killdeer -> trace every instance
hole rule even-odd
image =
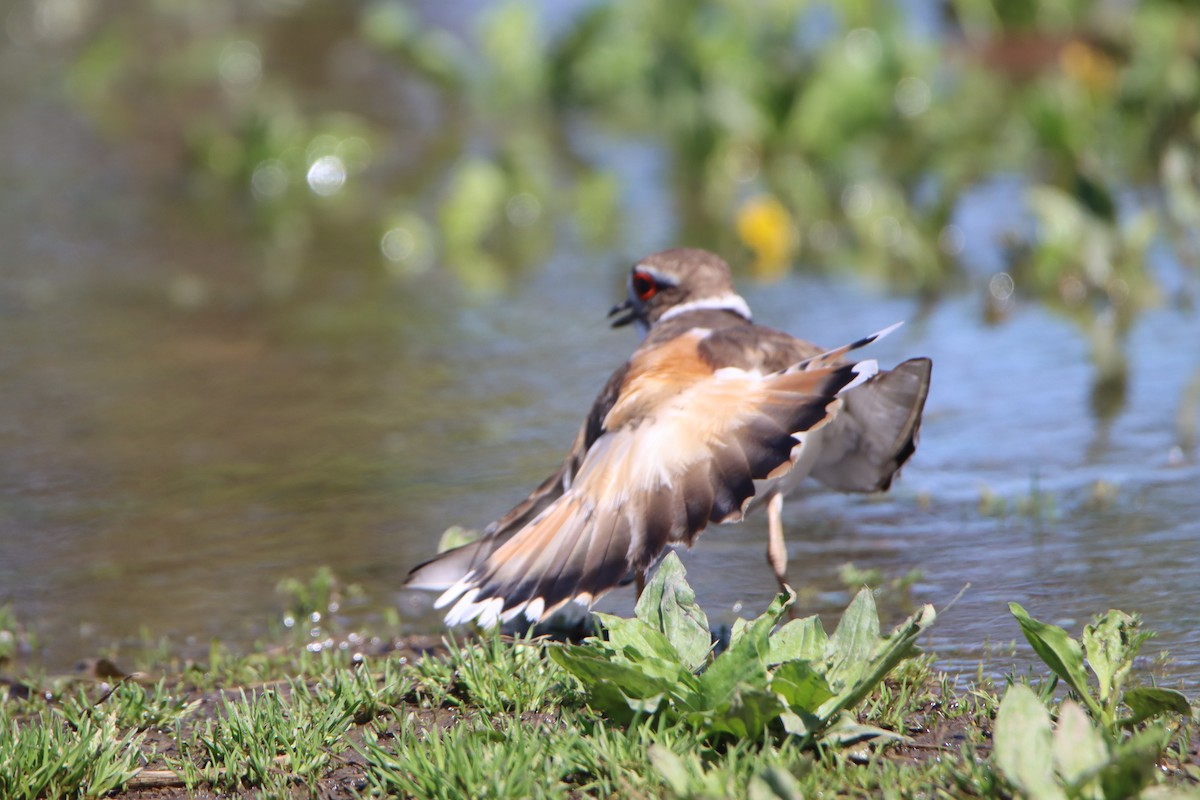
[[[453,625],[475,620],[486,626],[520,616],[538,622],[572,600],[587,606],[632,575],[642,588],[645,574],[670,544],[691,545],[708,523],[737,522],[755,506],[766,504],[768,517],[768,560],[781,587],[786,585],[787,558],[781,515],[784,495],[808,475],[839,491],[870,492],[885,490],[914,450],[931,374],[931,360],[917,357],[881,373],[873,360],[853,362],[845,357],[876,340],[890,329],[830,351],[753,322],[747,302],[735,292],[728,264],[715,254],[695,249],[673,249],[651,255],[634,266],[628,280],[629,298],[610,310],[614,328],[634,323],[644,338],[632,357],[611,376],[594,403],[562,465],[521,503],[487,527],[479,541],[443,553],[413,569],[406,582],[409,587],[442,590],[434,606],[448,607],[446,623]]]

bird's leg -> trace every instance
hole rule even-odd
[[[635,573],[636,595],[635,600],[640,600],[641,597],[646,585],[646,575],[645,571],[640,570]]]
[[[769,537],[767,551],[767,559],[782,590],[787,586],[786,574],[788,559],[784,537],[781,514],[783,502],[783,496],[776,493],[768,502],[767,508]]]
[[[789,589],[786,572],[787,570],[788,558],[782,523],[782,516],[783,498],[782,494],[774,494],[767,503],[768,535],[767,559],[775,575],[781,590],[786,593]],[[795,618],[794,604],[788,611],[789,618]]]

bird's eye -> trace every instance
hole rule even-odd
[[[637,298],[642,301],[646,301],[655,295],[658,290],[658,286],[653,277],[646,273],[640,272],[636,272],[632,274],[631,285],[634,293]]]

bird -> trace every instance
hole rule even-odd
[[[885,491],[915,450],[932,371],[930,358],[913,358],[882,372],[874,361],[848,358],[898,325],[830,351],[753,321],[749,305],[735,290],[730,266],[721,256],[698,248],[673,248],[644,257],[632,267],[627,280],[628,298],[608,311],[614,328],[633,324],[642,338],[629,360],[612,374],[595,400],[562,464],[521,502],[486,528],[478,540],[445,552],[411,569],[405,586],[442,592],[434,602],[451,626],[474,621],[486,628],[523,617],[531,624],[543,621],[571,601],[588,608],[606,591],[633,580],[641,592],[648,573],[671,545],[691,545],[709,523],[733,523],[765,504],[768,518],[767,560],[781,589],[788,585],[782,509],[785,496],[807,476],[839,492]]]

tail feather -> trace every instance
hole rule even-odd
[[[887,336],[902,326],[904,322],[898,322],[877,332],[845,345],[841,346],[804,360],[793,366],[789,370],[811,371],[839,363],[844,355],[867,346]]]
[[[540,576],[535,585],[532,594],[544,599],[547,611],[556,609],[575,595],[583,576],[584,562],[591,545],[603,538],[603,532],[596,527],[594,513],[584,507],[580,497],[573,497],[561,504],[566,507],[562,526],[555,530],[555,520],[551,518],[542,526],[545,531],[551,534],[541,555],[533,564],[531,570],[533,576]],[[503,585],[499,583],[494,590],[499,594],[504,594]],[[560,530],[574,532],[564,536],[557,535]]]
[[[407,588],[443,591],[461,579],[489,555],[495,543],[482,539],[444,552],[418,565],[411,570],[405,582]]]
[[[828,487],[841,491],[870,492],[886,490],[915,449],[922,415],[930,384],[931,362],[926,357],[907,360],[890,371],[884,372],[844,396],[845,408],[831,423],[823,440],[822,451],[810,474]]]

